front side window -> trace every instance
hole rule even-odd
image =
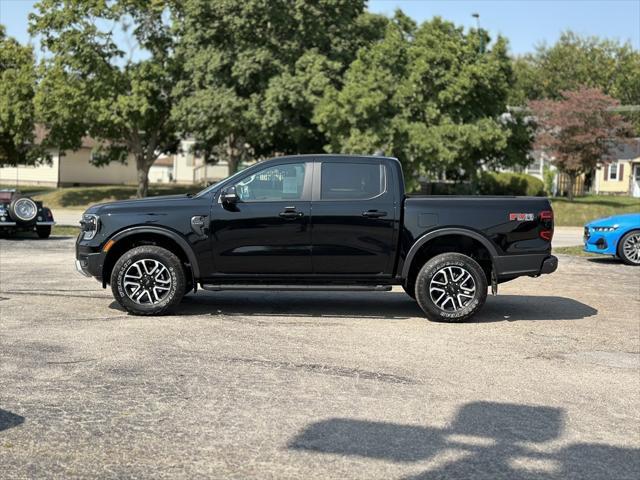
[[[609,165],[609,176],[608,180],[617,180],[618,176],[618,164],[617,162]]]
[[[364,200],[373,198],[383,193],[386,189],[386,177],[384,165],[376,163],[341,163],[324,162],[321,168],[321,200]]]
[[[287,164],[269,167],[259,171],[235,183],[236,192],[242,202],[276,201],[300,200],[302,196],[305,174],[305,163],[297,163],[295,164]]]

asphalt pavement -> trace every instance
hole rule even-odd
[[[360,293],[290,292],[200,292],[188,296],[173,315],[157,318],[133,317],[122,311],[98,282],[76,275],[73,266],[73,238],[0,240],[0,478],[279,479],[636,479],[640,470],[640,269],[603,259],[560,257],[559,271],[549,276],[519,279],[501,286],[472,323],[452,324],[427,322],[414,302],[401,291]]]

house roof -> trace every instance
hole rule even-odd
[[[173,156],[160,156],[153,164],[153,166],[164,167],[173,167],[174,164],[174,160]]]
[[[41,124],[36,124],[34,128],[34,143],[39,145],[45,140],[48,133],[48,129],[45,125]],[[98,142],[90,136],[84,136],[81,140],[81,148],[87,148],[91,149],[98,145]]]

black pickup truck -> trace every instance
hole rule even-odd
[[[467,196],[406,196],[400,162],[394,158],[338,155],[305,155],[274,158],[254,165],[194,195],[168,196],[116,202],[93,206],[84,213],[76,246],[76,267],[83,275],[96,277],[105,287],[110,284],[115,299],[130,313],[157,316],[178,305],[185,293],[201,287],[207,290],[388,290],[399,284],[418,302],[428,319],[455,322],[473,317],[485,302],[489,284],[496,293],[498,284],[519,277],[552,273],[557,267],[557,259],[551,255],[553,212],[546,198]]]

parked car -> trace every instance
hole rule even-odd
[[[30,232],[35,231],[40,238],[47,238],[51,235],[52,226],[55,224],[52,212],[49,208],[43,206],[42,202],[36,201],[14,189],[4,189],[0,191],[0,233]]]
[[[83,275],[96,277],[105,286],[110,285],[116,301],[132,314],[158,315],[177,305],[187,291],[196,290],[198,285],[207,290],[390,290],[393,285],[402,285],[430,319],[454,322],[470,318],[484,305],[488,288],[524,275],[533,277],[555,271],[558,259],[550,254],[554,216],[548,199],[537,197],[423,197],[406,195],[400,162],[395,158],[330,155],[304,155],[277,158],[258,163],[192,196],[183,195],[114,202],[91,207],[84,213],[76,250],[76,267]]]
[[[608,217],[595,220],[584,226],[584,252],[612,255],[618,258],[628,265],[640,266],[640,213],[632,213]]]

